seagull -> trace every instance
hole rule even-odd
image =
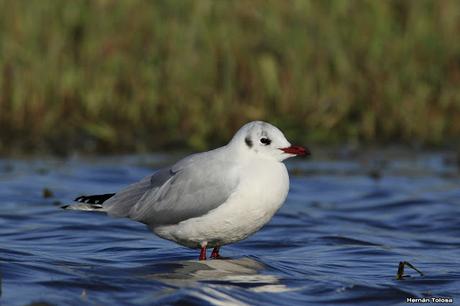
[[[74,200],[79,203],[62,207],[66,209],[103,212],[113,217],[124,217],[146,224],[157,236],[177,243],[186,247],[200,249],[199,260],[206,260],[206,248],[212,248],[211,259],[221,258],[219,251],[222,246],[240,241],[255,233],[270,220],[285,201],[289,188],[289,176],[283,161],[290,157],[310,155],[310,151],[305,147],[291,145],[280,130],[267,122],[254,121],[246,124],[239,129],[227,145],[210,151],[190,155],[180,160],[171,166],[160,169],[139,181],[126,187],[115,193],[85,196],[80,196]]]

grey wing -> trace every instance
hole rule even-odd
[[[154,187],[147,191],[132,208],[129,213],[130,218],[147,224],[151,226],[175,224],[187,219],[201,216],[216,208],[225,202],[235,190],[238,183],[238,179],[232,166],[225,162],[217,159],[213,159],[212,168],[209,162],[211,155],[204,153],[193,155],[181,161],[172,167],[169,171],[170,177],[161,184],[163,185]]]
[[[103,210],[113,217],[129,217],[129,213],[133,206],[141,199],[144,194],[153,188],[156,188],[164,184],[171,176],[169,167],[166,169],[161,169],[157,171],[152,175],[145,177],[140,181],[132,184],[124,188],[118,192],[112,197],[103,203]]]

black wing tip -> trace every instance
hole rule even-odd
[[[84,196],[80,196],[76,198],[75,199],[74,201],[82,203],[91,204],[101,204],[107,200],[108,199],[115,195],[115,193],[111,193],[107,194],[96,195]]]

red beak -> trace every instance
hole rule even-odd
[[[310,149],[299,146],[289,146],[291,147],[281,148],[279,149],[286,153],[301,156],[306,156],[311,155]]]

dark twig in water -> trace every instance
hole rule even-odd
[[[396,279],[399,280],[403,280],[405,276],[406,277],[411,277],[407,275],[404,275],[404,270],[405,266],[407,266],[418,272],[421,276],[425,275],[418,269],[410,263],[406,261],[399,262],[399,264]]]

